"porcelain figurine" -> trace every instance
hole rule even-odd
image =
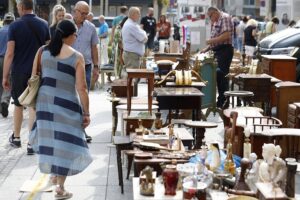
[[[285,185],[287,170],[285,162],[279,157],[276,156],[279,155],[280,157],[281,149],[279,146],[275,146],[274,144],[264,144],[263,146],[263,150],[262,154],[263,158],[263,162],[260,164],[258,172],[259,176],[259,181],[264,182],[271,182],[275,187],[279,187],[283,189],[284,189]]]
[[[148,166],[146,168],[142,170],[141,175],[146,177],[145,180],[142,181],[140,185],[140,193],[141,195],[150,196],[154,196],[154,187],[152,174],[153,170],[154,169]]]

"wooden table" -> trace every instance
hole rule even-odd
[[[128,87],[132,85],[132,79],[135,78],[145,78],[147,79],[148,87],[148,110],[152,115],[152,93],[154,85],[154,72],[153,70],[143,69],[127,69],[127,75],[128,73],[127,80],[127,107],[128,113],[130,116],[131,108],[131,98],[133,94],[133,90],[132,87]]]
[[[193,120],[200,120],[200,118],[199,114],[201,110],[201,99],[204,95],[201,91],[195,88],[191,87],[165,87],[163,88],[155,88],[154,91],[154,95],[156,98],[160,110],[169,110],[169,113],[171,113],[171,110],[188,109],[194,110],[193,111]],[[169,115],[170,117],[169,119],[169,123],[171,123],[171,115]]]
[[[280,80],[274,77],[267,74],[240,74],[236,76],[233,79],[232,83],[238,85],[240,90],[252,91],[254,94],[254,98],[252,98],[253,103],[254,102],[260,102],[262,103],[262,107],[265,111],[265,115],[266,114],[270,115],[271,111],[271,106],[275,106],[275,90],[274,85],[279,82],[280,82]],[[233,89],[233,84],[232,86],[232,91]]]

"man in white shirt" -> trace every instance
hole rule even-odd
[[[128,68],[139,68],[141,63],[141,59],[145,52],[145,43],[147,42],[148,38],[146,32],[139,26],[140,11],[138,7],[130,7],[128,15],[128,19],[125,23],[122,29],[122,34],[123,50],[124,48],[123,54],[124,66],[125,70]]]

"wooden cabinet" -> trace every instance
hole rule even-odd
[[[263,55],[262,58],[262,64],[263,62],[262,68],[263,72],[283,81],[296,81],[296,58],[284,55]],[[276,98],[275,91],[273,88],[271,91],[271,107],[275,106],[276,104]]]
[[[264,55],[262,56],[263,68],[263,72],[270,75],[275,77],[283,81],[296,81],[296,58],[284,55]]]
[[[282,82],[278,83],[275,85],[276,89],[277,103],[277,108],[276,113],[277,113],[276,117],[282,121],[283,127],[287,127],[287,125],[288,119],[287,121],[288,115],[288,104],[294,102],[299,102],[300,100],[300,83],[285,81],[287,82]]]

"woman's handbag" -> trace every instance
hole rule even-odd
[[[37,71],[36,75],[32,75],[28,81],[28,85],[26,89],[24,91],[18,98],[19,103],[23,106],[30,107],[35,107],[36,103],[36,100],[38,92],[40,86],[41,78],[40,74],[41,70],[41,56],[43,49],[43,47],[42,46],[39,50],[37,64]]]

